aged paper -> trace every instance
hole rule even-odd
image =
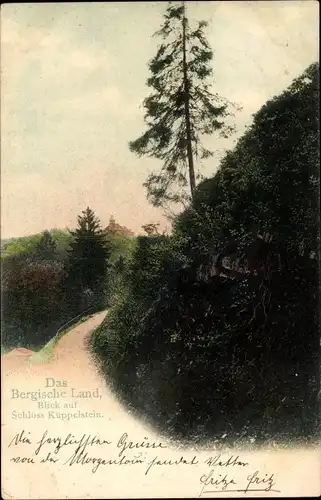
[[[1,13],[1,146],[2,384],[2,497],[6,499],[149,498],[313,496],[321,494],[320,415],[320,338],[318,318],[318,164],[318,2],[308,1],[266,2],[215,2],[33,3],[3,5]],[[171,199],[166,199],[168,186],[179,188]],[[220,136],[219,118],[228,126]],[[233,116],[225,113],[225,106],[232,104]],[[150,135],[138,140],[152,123]]]

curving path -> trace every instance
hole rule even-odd
[[[2,357],[2,372],[5,378],[23,373],[29,376],[34,375],[45,375],[49,373],[61,377],[62,375],[75,374],[88,369],[93,370],[93,365],[89,358],[86,345],[86,342],[93,330],[99,326],[106,316],[107,311],[103,311],[94,315],[87,320],[73,328],[63,336],[54,349],[53,357],[48,361],[41,363],[28,362],[32,359],[34,353],[28,349],[22,348],[14,349]]]
[[[94,315],[87,320],[73,328],[63,336],[55,347],[53,355],[49,362],[38,364],[30,361],[32,358],[31,351],[17,349],[2,357],[2,385],[4,400],[2,416],[4,421],[9,420],[13,409],[19,407],[19,411],[38,410],[37,404],[27,399],[12,399],[12,389],[17,389],[21,392],[36,391],[50,391],[55,384],[57,390],[63,390],[62,384],[66,385],[69,397],[73,388],[75,393],[98,390],[101,397],[97,398],[80,398],[76,407],[82,411],[92,411],[101,412],[118,432],[122,424],[131,428],[135,427],[136,431],[141,427],[141,432],[146,432],[139,423],[134,420],[126,409],[122,407],[116,398],[107,387],[105,382],[98,372],[87,346],[87,342],[94,329],[98,327],[106,317],[107,310]],[[65,401],[71,404],[75,401],[71,398]]]
[[[47,429],[51,436],[66,436],[69,432],[75,436],[87,435],[98,436],[104,439],[118,440],[125,431],[132,439],[144,441],[145,436],[157,440],[155,433],[132,417],[128,411],[123,407],[107,387],[105,382],[99,375],[95,365],[87,348],[87,341],[93,330],[99,326],[108,312],[104,311],[93,316],[86,321],[76,326],[64,335],[55,348],[53,357],[49,362],[41,364],[31,364],[29,351],[12,352],[2,358],[2,442],[7,443],[23,429],[32,436],[39,436]],[[3,463],[5,463],[5,497],[24,498],[27,492],[27,498],[68,498],[84,498],[82,491],[85,485],[94,479],[89,467],[53,467],[49,464],[25,468],[20,467],[19,486],[17,484],[17,468],[10,465],[10,451],[5,444],[3,450]],[[64,420],[48,417],[49,409],[40,406],[42,401],[20,398],[12,398],[12,389],[22,392],[53,391],[51,384],[54,379],[58,391],[66,390],[67,397],[55,401],[59,403],[59,412],[95,412],[100,414],[100,418],[75,418]],[[113,470],[113,483],[110,488],[112,498],[118,495],[124,480],[122,467]],[[96,398],[72,397],[72,390],[78,394],[94,390],[100,395]],[[105,497],[105,489],[101,490],[97,484],[92,497],[92,486],[87,493],[88,498]],[[135,482],[136,468],[126,468],[126,481]],[[99,475],[101,488],[107,488],[102,479],[106,473],[104,469]],[[29,418],[30,412],[44,414],[45,418]],[[67,388],[59,386],[58,382],[67,384]],[[17,418],[12,417],[18,413],[25,416]],[[45,386],[50,378],[50,388]]]
[[[17,349],[2,358],[2,497],[6,499],[41,499],[46,500],[88,498],[185,498],[198,496],[200,492],[200,477],[207,469],[203,467],[165,466],[155,468],[146,476],[146,466],[102,466],[96,474],[92,473],[90,465],[75,464],[71,467],[63,464],[73,452],[71,447],[64,447],[60,453],[58,463],[40,463],[40,457],[32,464],[11,462],[13,456],[28,457],[35,449],[35,445],[47,431],[51,439],[65,439],[68,434],[78,439],[83,435],[97,436],[101,439],[111,441],[111,446],[88,447],[88,455],[114,460],[120,451],[117,445],[123,434],[127,433],[127,441],[142,443],[146,440],[167,443],[142,423],[136,420],[118,402],[99,375],[87,349],[86,343],[91,333],[105,318],[107,312],[101,312],[73,328],[58,342],[50,363],[34,365],[30,361],[30,351]],[[255,469],[265,471],[292,471],[286,488],[286,473],[277,485],[289,496],[317,496],[317,488],[308,491],[307,485],[312,485],[319,476],[319,463],[313,451],[303,458],[301,450],[297,455],[292,449],[287,455],[281,453],[272,456],[268,467],[266,454],[255,453],[255,458],[244,453],[241,458],[248,462],[254,462]],[[156,456],[163,460],[180,460],[183,454],[190,461],[196,453],[192,450],[147,450],[146,463]],[[64,390],[66,395],[55,400],[47,399],[47,403],[36,395],[44,391],[54,391],[46,386],[47,379],[54,382],[58,391]],[[8,447],[14,436],[19,436],[22,430],[33,442],[29,445],[23,443],[16,447]],[[59,417],[49,417],[50,413],[65,412],[75,413],[79,411],[91,415],[64,420]],[[96,390],[97,398],[81,398],[78,394]],[[59,404],[59,409],[52,412],[43,404]],[[201,465],[208,456],[208,451],[197,456]],[[127,458],[133,458],[138,451],[125,451]],[[47,445],[42,455],[44,459],[49,449],[54,450],[53,445]],[[20,397],[12,397],[13,391],[20,392]],[[93,412],[99,412],[99,418],[92,416]],[[72,390],[77,391],[77,397],[72,397]]]

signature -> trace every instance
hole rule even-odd
[[[274,474],[268,474],[260,475],[260,471],[258,469],[253,473],[247,475],[246,479],[242,485],[238,485],[236,479],[228,474],[219,474],[212,468],[208,473],[204,474],[200,477],[200,482],[202,486],[199,496],[200,497],[207,494],[223,493],[236,492],[244,493],[253,492],[275,492],[279,493],[280,491],[274,488],[276,485]]]

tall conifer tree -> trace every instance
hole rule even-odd
[[[73,231],[71,231],[73,238],[68,258],[67,270],[68,274],[68,289],[76,294],[90,291],[94,293],[99,293],[103,291],[106,281],[107,273],[109,266],[110,249],[108,243],[108,238],[105,231],[101,227],[100,221],[88,206],[78,217],[78,227]]]
[[[226,125],[225,119],[229,114],[228,107],[229,101],[211,92],[210,87],[213,77],[212,61],[213,53],[204,33],[207,23],[201,20],[196,28],[192,29],[188,20],[185,2],[170,2],[164,17],[164,22],[159,31],[154,34],[163,39],[158,48],[156,55],[149,63],[150,77],[147,82],[153,93],[144,100],[146,131],[142,136],[130,143],[130,150],[141,156],[146,155],[161,160],[163,164],[159,174],[151,174],[145,184],[150,199],[154,205],[161,205],[167,201],[178,201],[182,199],[182,194],[175,194],[175,188],[184,188],[189,184],[192,199],[195,191],[197,175],[195,164],[197,159],[202,160],[214,154],[202,144],[202,137],[218,131],[224,136],[228,136],[232,130],[231,126]]]

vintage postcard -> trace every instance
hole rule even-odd
[[[1,240],[2,497],[7,500],[103,499],[110,498],[234,498],[314,496],[321,494],[320,415],[320,361],[319,76],[319,5],[309,1],[68,2],[4,4],[1,13]]]

